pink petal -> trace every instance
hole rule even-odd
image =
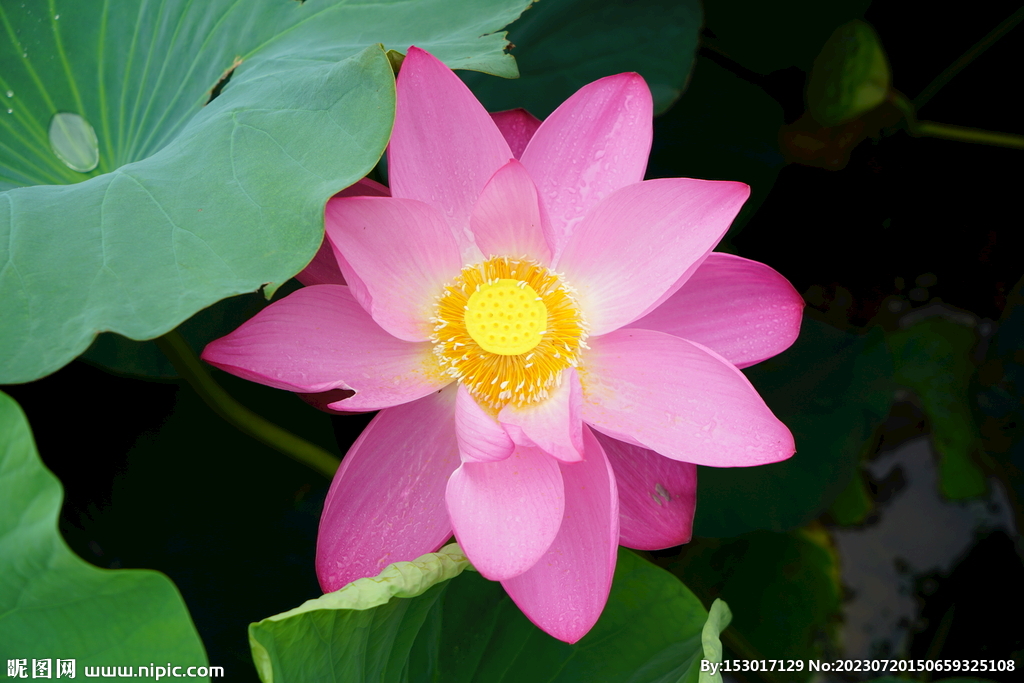
[[[364,177],[352,185],[336,193],[333,197],[372,196],[386,197],[391,196],[389,188],[382,184],[367,177]]]
[[[300,283],[307,286],[318,284],[346,284],[340,270],[332,248],[326,234],[317,253],[305,269],[295,276]],[[368,178],[363,178],[351,186],[337,193],[334,197],[363,196],[390,196],[388,188]]]
[[[462,264],[458,248],[441,215],[431,206],[414,200],[374,197],[354,197],[329,200],[325,215],[327,235],[333,245],[344,277],[352,285],[352,293],[378,324],[396,337],[410,341],[426,341],[432,333],[435,301],[445,283],[460,273]]]
[[[479,406],[466,387],[460,383],[456,401],[456,431],[462,462],[490,462],[505,459],[511,455],[515,447],[513,441],[496,419]]]
[[[440,61],[419,48],[410,47],[397,79],[396,117],[388,153],[389,180],[393,196],[420,200],[431,204],[441,211],[459,241],[460,250],[467,250],[472,244],[469,222],[470,213],[485,184],[497,170],[513,157],[508,145],[486,111],[460,79]]]
[[[328,284],[335,285],[345,285],[346,283],[340,269],[332,247],[326,235],[313,259],[302,271],[294,277],[305,286]]]
[[[693,275],[703,264],[709,256],[715,252],[708,251],[701,257],[692,263],[678,280],[671,286],[656,300],[633,319],[635,320],[642,318],[655,310],[677,292]],[[625,327],[630,325],[623,325]]]
[[[523,163],[534,179],[556,236],[552,246],[556,259],[566,240],[587,212],[617,189],[642,181],[651,147],[653,107],[650,91],[641,76],[634,73],[623,73],[598,80],[583,87],[556,109],[538,128],[521,157]]]
[[[489,580],[503,580],[521,574],[535,564],[552,543],[562,522],[564,507],[562,479],[557,461],[538,449],[519,447],[505,460],[483,463],[464,462],[449,478],[446,494],[448,509],[457,540],[476,569]]]
[[[207,345],[202,355],[203,360],[221,369],[241,377],[277,388],[303,393],[316,393],[339,389],[352,389],[355,395],[331,406],[348,410],[374,410],[411,401],[436,391],[450,382],[450,378],[440,372],[430,343],[410,343],[395,338],[380,328],[353,298],[347,287],[336,285],[318,285],[301,289],[265,308],[230,334]]]
[[[663,549],[690,542],[696,500],[697,472],[696,465],[667,458],[652,451],[611,438],[598,432],[596,436],[604,449],[613,469],[619,497],[620,523],[619,545],[645,550]]]
[[[440,547],[452,534],[443,496],[447,480],[459,463],[454,424],[454,391],[453,387],[414,402],[381,411],[367,427],[345,457],[327,495],[318,533],[316,565],[320,584],[325,592],[334,591],[358,578],[375,576],[389,563],[411,560]]]
[[[604,334],[633,321],[684,275],[691,266],[705,257],[723,236],[749,194],[749,187],[742,183],[671,178],[638,183],[619,190],[593,208],[569,239],[556,267],[578,291],[582,307],[593,335]]]
[[[699,343],[713,350],[738,367],[747,367],[782,352],[795,341],[799,333],[804,305],[803,298],[784,277],[767,265],[728,254],[712,253],[688,281],[668,300],[649,314],[632,323],[628,327],[661,331]]]
[[[499,112],[491,113],[492,120],[504,137],[516,159],[520,159],[531,138],[542,122],[522,108]]]
[[[532,622],[547,633],[568,643],[574,643],[584,636],[597,621],[607,601],[615,568],[619,530],[619,513],[615,479],[611,467],[594,435],[586,428],[584,435],[586,459],[577,463],[563,463],[561,467],[565,490],[565,516],[557,536],[544,556],[526,572],[503,582],[506,591]]]
[[[554,389],[549,397],[541,402],[521,407],[509,404],[499,412],[498,419],[517,445],[534,446],[564,462],[575,462],[583,459],[583,425],[581,415],[582,392],[576,368],[569,368],[563,371],[560,385]]]
[[[323,392],[315,393],[297,393],[296,395],[302,400],[312,406],[322,411],[340,415],[353,414],[358,414],[373,411],[356,411],[336,410],[330,407],[333,404],[341,404],[342,401],[350,397],[355,393],[350,390],[344,389],[334,389]]]
[[[673,459],[704,465],[722,467],[759,465],[786,459],[796,452],[792,434],[773,414],[744,375],[734,366],[714,352],[695,343],[660,332],[625,328],[591,340],[583,376],[583,419],[609,436],[649,449]]]
[[[545,222],[542,218],[536,189],[526,169],[517,161],[513,159],[497,171],[484,188],[480,197],[473,210],[470,222],[476,244],[485,257],[500,255],[529,258],[544,264],[550,263],[551,254],[545,236]]]

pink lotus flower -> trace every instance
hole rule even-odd
[[[619,544],[642,549],[664,548],[689,541],[695,500],[696,465],[747,466],[780,461],[794,453],[793,439],[738,369],[786,349],[797,336],[803,301],[784,278],[763,264],[712,252],[749,194],[746,184],[677,178],[643,181],[652,135],[652,100],[646,84],[637,73],[607,77],[582,88],[541,124],[522,111],[489,116],[455,74],[428,53],[411,47],[398,77],[396,122],[389,150],[390,190],[364,180],[326,205],[326,246],[301,277],[309,286],[272,305],[234,332],[208,346],[202,357],[217,367],[264,384],[305,394],[347,389],[355,394],[327,405],[339,411],[381,410],[348,452],[327,496],[318,539],[317,572],[325,592],[379,572],[385,565],[436,550],[454,533],[473,565],[487,578],[499,581],[532,622],[559,639],[574,643],[593,626],[607,600]]]

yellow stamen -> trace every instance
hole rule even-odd
[[[446,285],[438,301],[433,335],[434,351],[442,370],[465,385],[483,406],[495,411],[507,404],[524,405],[543,400],[560,380],[562,370],[578,365],[581,351],[585,348],[586,328],[573,292],[558,275],[530,260],[496,257],[464,269],[453,283]]]

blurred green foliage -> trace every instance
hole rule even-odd
[[[796,440],[797,453],[787,461],[750,468],[698,468],[698,493],[694,532],[697,537],[728,537],[758,529],[781,531],[804,525],[826,510],[853,479],[865,444],[888,413],[892,395],[892,361],[879,328],[859,337],[805,315],[799,338],[786,352],[744,371],[769,407],[790,428]]]
[[[789,0],[767,3],[756,0],[707,0],[704,4],[706,25],[711,37],[708,44],[744,66],[760,74],[766,74],[793,66],[809,72],[812,62],[835,27],[851,19],[860,17],[870,4],[870,0],[836,0],[828,3],[815,0]]]
[[[1024,279],[1020,279],[1007,298],[1007,303],[996,332],[990,341],[983,362],[975,378],[974,408],[986,452],[992,457],[1013,489],[1017,501],[1024,500]],[[1018,524],[1023,520],[1018,507]]]
[[[888,96],[891,83],[890,67],[878,35],[871,26],[861,20],[855,20],[838,27],[830,37],[815,60],[809,79],[807,93],[808,110],[818,122],[827,127],[835,126],[854,119],[880,105]]]
[[[700,58],[686,93],[667,113],[655,119],[655,137],[658,142],[651,154],[647,174],[649,178],[678,177],[741,181],[751,186],[751,195],[719,250],[729,250],[726,245],[756,211],[768,195],[786,162],[778,148],[778,132],[784,121],[784,112],[778,101],[758,86],[710,60]]]
[[[706,604],[720,598],[731,604],[733,617],[730,627],[723,635],[723,641],[732,653],[724,658],[738,657],[749,659],[828,659],[837,652],[836,640],[842,598],[837,557],[826,532],[820,526],[783,533],[759,531],[727,539],[697,538],[685,547],[678,557],[663,565],[681,579]],[[800,672],[759,672],[760,677],[773,682],[800,682],[809,680],[812,674],[806,668]]]
[[[924,319],[909,327],[890,334],[887,340],[895,361],[895,381],[910,390],[917,396],[928,419],[933,444],[939,456],[940,489],[946,497],[955,500],[980,496],[988,492],[985,477],[977,461],[983,449],[971,410],[970,389],[975,368],[971,355],[976,343],[975,329],[939,316]]]
[[[863,476],[858,473],[851,479],[849,484],[836,498],[829,509],[829,514],[837,524],[845,526],[856,525],[865,521],[875,506]]]
[[[498,111],[522,107],[542,120],[579,88],[601,77],[634,70],[644,77],[651,89],[656,113],[665,112],[685,90],[697,47],[702,20],[700,4],[697,0],[544,0],[535,4],[507,29],[521,77],[511,82],[477,73],[461,73],[463,78],[489,111]]]

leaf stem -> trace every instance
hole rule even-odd
[[[952,140],[1018,149],[1024,149],[1024,136],[997,132],[926,121],[919,121],[913,133],[919,136],[935,137]]]
[[[964,68],[1024,19],[1024,7],[1021,7],[975,44],[939,75],[914,99],[913,104],[916,108],[920,108],[926,103],[945,85]]]
[[[173,330],[154,340],[179,373],[214,412],[241,431],[331,479],[340,464],[340,459],[318,446],[288,431],[246,408],[214,380],[185,340],[177,331]]]
[[[958,141],[1017,149],[1024,149],[1024,136],[1019,135],[951,125],[929,121],[918,120],[916,116],[916,109],[913,103],[897,91],[891,90],[889,96],[889,102],[895,106],[903,114],[909,134],[916,137],[933,137]]]

